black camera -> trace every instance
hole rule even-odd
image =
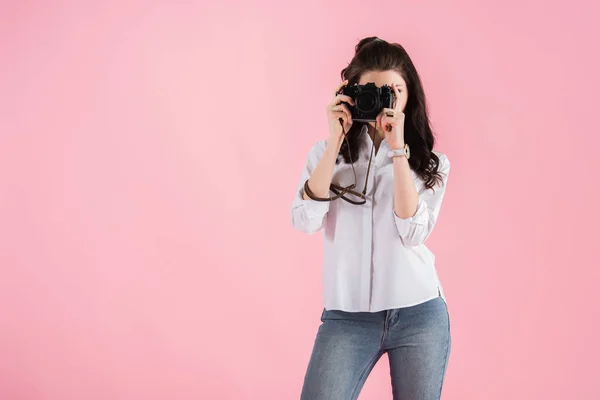
[[[392,108],[395,100],[395,93],[391,86],[385,85],[381,87],[377,87],[372,81],[364,85],[355,84],[343,87],[339,93],[351,97],[354,101],[355,107],[345,102],[351,113],[353,121],[364,121],[362,122],[376,121],[377,115],[381,112],[383,108]]]

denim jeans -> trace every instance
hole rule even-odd
[[[357,398],[370,372],[383,354],[387,353],[389,361],[393,400],[439,400],[451,347],[450,321],[445,300],[439,296],[418,305],[375,312],[346,312],[338,310],[323,310],[313,349],[304,380],[301,396],[301,400],[353,400]]]

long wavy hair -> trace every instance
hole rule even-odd
[[[377,37],[368,37],[359,41],[355,48],[355,54],[348,66],[341,71],[342,80],[348,80],[348,86],[358,82],[363,73],[370,71],[380,71],[393,70],[399,73],[406,82],[408,94],[407,104],[404,111],[405,117],[404,131],[405,141],[409,146],[411,151],[409,162],[410,167],[424,182],[426,188],[430,189],[434,187],[437,182],[442,182],[441,176],[438,171],[439,165],[439,158],[433,151],[435,140],[430,125],[427,110],[426,99],[420,77],[411,59],[405,49],[400,44],[388,42]],[[354,122],[347,134],[348,144],[344,139],[336,163],[340,161],[339,156],[341,155],[346,163],[354,162],[358,159],[360,142],[359,137],[362,127],[367,123]]]

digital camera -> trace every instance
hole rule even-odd
[[[383,108],[392,108],[395,100],[395,93],[391,86],[385,85],[381,87],[377,87],[372,81],[363,85],[356,84],[345,86],[341,89],[340,94],[346,95],[354,99],[355,107],[345,102],[351,113],[353,121],[364,121],[362,122],[376,121],[377,115],[381,112]]]

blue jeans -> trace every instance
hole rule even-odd
[[[446,303],[442,297],[438,297],[415,306],[392,309],[378,312],[346,312],[338,310],[323,310],[321,320],[302,388],[301,400],[353,400],[357,398],[370,372],[383,354],[388,353],[393,396],[393,400],[440,400],[443,381],[445,374],[451,346],[450,324]]]

